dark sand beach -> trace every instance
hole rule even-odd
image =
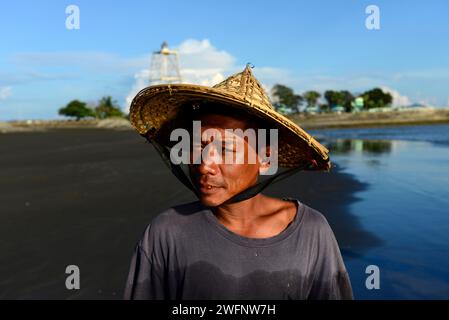
[[[56,129],[39,132],[0,134],[1,155],[0,160],[0,233],[2,237],[0,244],[0,299],[121,299],[133,248],[146,226],[156,214],[173,205],[195,200],[193,194],[174,178],[159,158],[153,147],[132,131],[119,131],[107,129]],[[356,193],[367,187],[348,174],[341,171],[337,162],[330,173],[301,172],[270,187],[266,193],[282,197],[293,197],[322,212],[329,219],[346,260],[351,258],[351,249],[357,247],[359,252],[379,245],[380,241],[373,235],[362,229],[357,218],[349,214],[348,205],[359,200]],[[81,273],[81,290],[68,291],[65,287],[65,267],[73,264],[79,266]]]

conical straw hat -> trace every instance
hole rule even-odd
[[[252,72],[251,68],[248,64],[243,71],[235,74],[212,87],[190,84],[163,84],[146,87],[135,96],[130,106],[130,119],[132,124],[139,133],[151,139],[156,137],[163,125],[175,118],[181,107],[186,105],[186,103],[200,100],[214,102],[245,110],[251,115],[259,117],[276,124],[279,128],[278,157],[278,165],[285,167],[305,166],[307,171],[314,170],[330,171],[331,163],[328,155],[329,151],[309,134],[299,126],[275,110],[263,88]]]

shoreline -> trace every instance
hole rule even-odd
[[[318,130],[323,129],[336,129],[359,128],[366,128],[389,127],[400,126],[423,125],[432,125],[449,124],[449,119],[445,120],[421,121],[401,121],[403,122],[395,121],[377,122],[355,123],[341,123],[332,125],[330,124],[326,125],[322,125],[310,124],[304,125],[298,124],[304,129]]]
[[[394,126],[421,125],[430,125],[445,124],[449,123],[449,108],[428,108],[430,109],[392,111],[376,113],[372,113],[365,111],[357,113],[325,114],[298,114],[288,117],[304,129],[314,129],[312,130],[322,129],[359,128]],[[111,118],[100,120],[94,119],[74,121],[76,120],[34,120],[20,121],[0,122],[0,133],[30,132],[43,131],[51,129],[92,129],[96,128],[120,130],[134,130],[129,121],[124,118]]]
[[[389,126],[420,125],[428,125],[449,123],[449,108],[440,108],[436,109],[430,108],[429,109],[394,111],[375,113],[366,112],[354,113],[328,114],[304,115],[295,115],[289,118],[305,129],[356,128],[378,127]]]

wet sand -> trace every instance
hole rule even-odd
[[[195,200],[194,196],[172,176],[151,146],[134,132],[103,129],[56,129],[40,132],[25,132],[0,135],[0,233],[2,237],[0,244],[0,299],[121,299],[133,248],[146,226],[156,214],[173,205]],[[323,213],[332,226],[346,259],[351,259],[351,248],[368,249],[381,243],[378,239],[361,228],[356,218],[350,214],[348,206],[357,200],[357,192],[369,186],[357,181],[355,177],[342,172],[337,164],[330,173],[301,172],[270,187],[267,194],[283,197],[294,197]],[[65,267],[72,264],[79,266],[81,271],[81,290],[70,291],[65,288]]]

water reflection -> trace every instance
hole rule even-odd
[[[334,154],[344,154],[352,152],[359,152],[364,153],[379,154],[390,153],[392,150],[392,141],[386,140],[372,140],[350,139],[337,139],[333,140],[329,140],[326,144],[325,142],[326,146],[330,151],[331,155]]]
[[[422,138],[422,132],[412,128],[407,133],[405,128],[401,128],[401,136],[407,140],[363,139],[359,137],[353,139],[328,137],[320,140],[330,151],[331,160],[338,165],[343,167],[343,172],[351,174],[362,183],[366,183],[369,187],[357,192],[358,201],[350,203],[348,207],[364,231],[381,239],[381,245],[361,250],[353,247],[350,252],[342,249],[354,289],[356,298],[377,299],[449,299],[449,209],[449,147],[449,141],[439,139],[443,126],[436,126],[433,133],[427,129],[424,141],[417,141]],[[381,290],[367,290],[364,284],[366,278],[365,267],[371,264],[377,265],[381,271]],[[378,138],[387,132],[380,128],[377,133],[371,128],[369,135]],[[356,136],[356,130],[352,130],[351,135]],[[365,136],[369,130],[361,130]],[[391,129],[389,134],[395,130]]]

